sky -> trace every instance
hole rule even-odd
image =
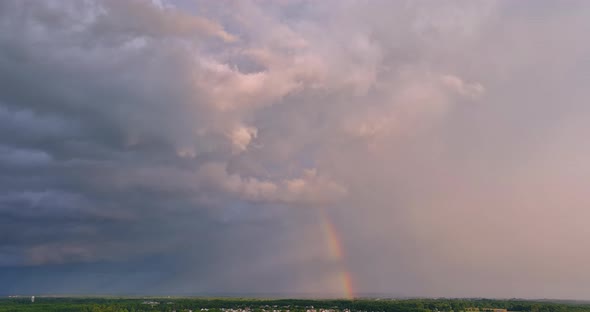
[[[414,296],[590,299],[590,288],[590,196],[590,88],[590,1],[424,1],[278,0],[274,1],[130,0],[0,0],[0,295],[119,294],[237,295],[297,297]]]

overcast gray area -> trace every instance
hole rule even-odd
[[[559,298],[590,299],[590,195],[590,88],[590,1],[281,1],[0,0],[0,294],[130,294],[326,296],[339,297],[354,295]]]

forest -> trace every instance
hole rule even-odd
[[[512,299],[508,300],[474,299],[356,299],[352,300],[338,299],[323,300],[311,299],[277,299],[225,298],[185,298],[171,297],[159,298],[155,297],[135,298],[84,298],[78,297],[68,298],[46,297],[37,297],[33,303],[29,297],[0,298],[0,312],[157,312],[189,312],[205,311],[212,312],[338,312],[344,311],[357,312],[419,312],[512,311],[549,312],[565,312],[590,311],[590,303],[570,301],[533,301]]]

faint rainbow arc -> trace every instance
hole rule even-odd
[[[346,258],[343,249],[343,245],[334,224],[333,223],[326,213],[324,209],[320,209],[320,219],[327,243],[330,255],[333,259],[337,261],[340,267],[339,277],[343,292],[346,298],[350,299],[354,299],[354,288],[351,274],[346,267],[344,259]]]

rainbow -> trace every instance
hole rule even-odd
[[[343,245],[336,229],[324,209],[320,209],[320,221],[325,234],[325,237],[328,247],[329,254],[332,259],[337,262],[340,267],[340,270],[338,274],[339,283],[342,287],[342,292],[347,299],[354,299],[354,290],[351,273],[347,270],[344,259]]]

